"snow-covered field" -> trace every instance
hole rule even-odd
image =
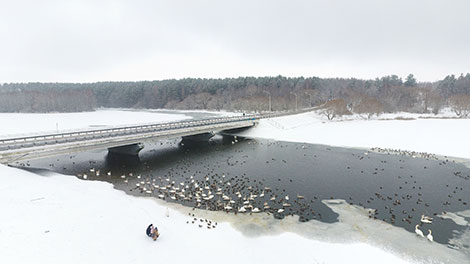
[[[174,121],[191,118],[183,114],[170,114],[151,111],[138,111],[110,109],[105,109],[92,112],[66,113],[0,113],[0,123],[2,127],[0,131],[0,136],[36,133],[43,132],[52,132],[82,129],[100,128],[107,127],[127,125],[147,123],[152,123]]]
[[[380,119],[370,120],[360,119],[356,116],[345,119],[329,121],[325,117],[313,112],[261,120],[257,128],[248,130],[240,135],[251,137],[267,138],[286,141],[312,143],[343,147],[366,148],[376,147],[407,150],[419,152],[424,152],[447,156],[470,159],[470,119],[454,119],[436,118],[418,118],[424,115],[402,113],[383,115]],[[399,120],[404,119],[417,118],[412,120]]]
[[[468,263],[468,257],[437,243],[431,243],[404,230],[379,221],[369,220],[365,210],[339,201],[323,201],[340,215],[338,223],[327,224],[316,221],[301,223],[291,216],[279,221],[263,214],[241,216],[227,215],[223,213],[194,210],[175,204],[168,204],[157,199],[132,197],[114,189],[110,183],[80,180],[76,178],[53,173],[36,174],[0,165],[0,263],[144,263],[155,262],[197,263],[210,262],[233,263],[411,263]],[[387,147],[429,152],[466,158],[470,158],[470,148],[465,136],[470,127],[470,120],[464,120],[356,121],[328,122],[314,113],[305,113],[300,115],[262,120],[258,126],[245,133],[250,136],[292,141],[356,147]],[[55,123],[60,122],[60,129],[81,128],[92,125],[117,125],[130,123],[166,121],[184,119],[183,115],[167,115],[148,113],[108,110],[88,113],[41,115],[41,119],[35,114],[0,114],[2,134],[23,133],[55,129]],[[193,219],[187,213],[194,213],[196,218],[206,218],[219,222],[216,229],[208,229],[185,223]],[[145,236],[145,229],[150,222],[156,224],[163,235],[155,242]],[[27,125],[21,126],[24,121],[30,120]],[[168,206],[169,218],[165,215]]]
[[[200,228],[196,225],[186,224],[191,218],[181,210],[169,209],[169,217],[166,217],[165,205],[155,199],[131,197],[120,191],[114,190],[111,184],[100,182],[82,181],[76,178],[59,175],[42,176],[0,165],[0,178],[1,184],[0,201],[2,216],[0,222],[0,263],[147,263],[151,262],[196,263],[218,262],[223,263],[290,263],[294,261],[301,263],[344,263],[355,259],[363,263],[376,263],[377,258],[382,259],[381,263],[405,263],[405,261],[391,254],[363,243],[349,244],[333,244],[305,238],[290,232],[269,236],[247,237],[243,235],[227,223],[219,223],[215,229]],[[145,236],[145,229],[149,223],[157,224],[162,236],[155,242]],[[198,216],[200,211],[190,211]]]

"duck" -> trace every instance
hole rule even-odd
[[[430,223],[428,224],[432,223],[433,218],[432,218],[428,216],[425,216],[424,213],[421,217],[421,222],[426,223]]]
[[[423,232],[419,229],[419,225],[416,225],[415,228],[415,233],[420,236],[423,237],[424,237],[424,236]]]
[[[427,236],[426,236],[429,241],[432,242],[433,242],[433,239],[432,232],[429,228],[428,231],[429,232]]]

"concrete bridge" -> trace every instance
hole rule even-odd
[[[94,149],[107,149],[112,152],[135,155],[143,148],[143,143],[168,138],[181,137],[185,140],[193,140],[195,141],[206,140],[213,136],[214,132],[220,132],[252,127],[257,124],[261,116],[257,115],[248,115],[246,116],[239,116],[193,120],[130,126],[108,128],[104,129],[72,131],[64,133],[54,133],[22,137],[0,138],[0,163],[7,164],[11,162],[54,156],[64,154],[69,154],[86,151]]]

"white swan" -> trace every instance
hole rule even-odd
[[[427,236],[427,239],[431,242],[433,242],[433,239],[432,232],[429,228],[428,231],[429,232]]]
[[[423,237],[424,237],[424,236],[423,232],[419,229],[419,225],[416,225],[415,228],[415,233],[420,236]]]
[[[430,223],[428,224],[432,223],[433,218],[432,218],[428,216],[422,215],[421,218],[421,222],[426,223]]]

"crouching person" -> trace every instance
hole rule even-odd
[[[151,232],[153,240],[156,241],[156,240],[159,236],[158,228],[156,226],[152,228],[152,234]]]
[[[159,237],[159,235],[158,228],[154,227],[153,224],[150,224],[147,228],[146,232],[147,236],[151,237],[154,241]]]

